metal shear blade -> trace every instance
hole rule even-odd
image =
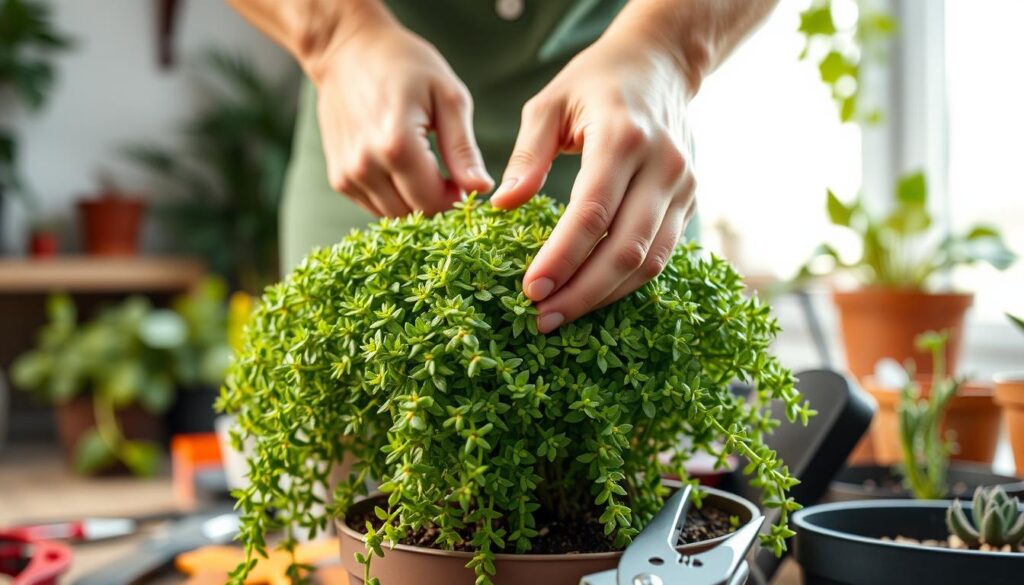
[[[652,521],[633,541],[623,554],[617,569],[585,577],[580,585],[731,585],[744,582],[748,570],[744,558],[754,542],[764,520],[761,516],[746,524],[712,549],[693,555],[683,555],[676,550],[687,515],[692,489],[688,484],[673,494]]]

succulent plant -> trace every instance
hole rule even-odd
[[[959,500],[955,500],[947,510],[946,521],[950,533],[960,538],[964,543],[973,548],[985,543],[992,547],[1001,548],[1007,545],[1016,548],[1024,541],[1024,516],[1017,498],[1009,496],[999,485],[988,488],[980,487],[976,489],[971,506],[971,519],[969,519]]]

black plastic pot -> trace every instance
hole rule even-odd
[[[796,513],[792,520],[797,533],[795,540],[795,557],[801,567],[804,585],[905,585],[915,583],[926,583],[930,585],[958,585],[975,584],[998,585],[1019,585],[1024,574],[1024,553],[999,553],[950,549],[884,541],[879,538],[901,536],[917,539],[945,539],[948,535],[945,524],[946,501],[869,500],[857,502],[840,502],[809,507]]]
[[[175,401],[166,415],[166,420],[169,437],[179,434],[206,433],[214,433],[214,420],[217,415],[214,408],[214,404],[219,395],[219,389],[211,386],[198,386],[196,387],[179,389],[176,395]]]
[[[911,499],[911,494],[902,485],[900,477],[894,468],[885,466],[851,466],[843,469],[837,474],[824,501],[835,502],[867,500]],[[947,482],[950,487],[948,498],[970,499],[977,487],[999,485],[1011,496],[1024,496],[1024,481],[1018,478],[993,473],[987,466],[956,462],[950,465]]]

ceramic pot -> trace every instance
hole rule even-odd
[[[473,585],[475,581],[474,572],[464,566],[472,559],[472,553],[440,550],[431,548],[397,545],[394,549],[384,546],[384,557],[373,557],[370,574],[379,579],[382,585]],[[616,568],[622,552],[579,554],[496,554],[494,585],[520,585],[532,583],[547,585],[578,585],[583,576]],[[350,585],[363,585],[364,567],[355,561],[354,554],[365,551],[365,541],[362,534],[349,528],[342,519],[337,522],[341,551],[342,564],[348,572]],[[708,494],[704,500],[704,506],[712,506],[739,518],[742,526],[759,516],[760,512],[751,502],[732,494],[711,488],[700,488]],[[680,547],[681,552],[696,553],[712,547],[726,537],[722,537]],[[365,513],[384,499],[382,495],[355,504],[350,510],[354,513]]]
[[[78,203],[87,254],[98,256],[132,256],[138,253],[139,234],[145,203],[140,199],[133,197],[127,197],[111,193],[106,193],[97,199],[82,200]]]
[[[943,434],[953,432],[959,448],[950,458],[954,460],[991,464],[998,444],[1001,407],[996,402],[992,386],[978,382],[965,382],[959,389],[957,395],[950,399],[941,428]],[[902,460],[902,455],[899,437],[899,414],[900,390],[881,386],[873,376],[866,376],[861,385],[877,401],[878,409],[870,430],[872,434],[875,462],[884,465],[896,464]],[[923,396],[929,396],[932,376],[918,376],[917,380]]]
[[[31,257],[37,259],[49,258],[57,255],[59,250],[59,240],[55,233],[48,231],[35,231],[30,234],[29,251]]]
[[[957,585],[972,584],[1003,585],[1019,584],[1024,573],[1024,553],[998,553],[969,550],[959,550],[880,540],[884,537],[902,536],[920,540],[948,538],[944,515],[949,503],[945,501],[882,500],[878,501],[844,502],[813,506],[797,512],[792,519],[796,534],[794,545],[795,558],[801,567],[804,585],[904,585],[914,583],[934,585]],[[968,500],[964,507],[971,508]]]
[[[1013,452],[1016,465],[1016,471],[1018,475],[1024,473],[1024,372],[997,375],[995,379],[995,400],[1002,406],[1009,439]]]
[[[956,293],[935,294],[912,290],[877,288],[866,288],[848,292],[835,292],[832,297],[840,315],[841,329],[848,368],[858,380],[874,373],[875,363],[884,358],[891,358],[901,363],[909,359],[915,360],[918,372],[932,371],[931,357],[916,350],[914,340],[917,335],[926,331],[948,330],[950,334],[946,358],[949,373],[955,375],[965,315],[973,300],[973,295]]]
[[[912,497],[910,493],[902,484],[902,480],[893,466],[866,465],[847,467],[840,471],[833,480],[823,500],[829,502],[867,500],[908,499]],[[993,473],[988,466],[960,462],[951,464],[947,472],[947,482],[950,492],[946,498],[970,499],[977,487],[1001,486],[1008,495],[1024,498],[1024,481],[1018,478]]]

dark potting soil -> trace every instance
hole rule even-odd
[[[581,516],[567,520],[544,519],[538,518],[538,536],[532,539],[532,548],[527,554],[575,554],[609,552],[619,550],[612,546],[612,540],[604,534],[602,526],[598,520],[600,513],[589,512]],[[679,544],[689,544],[716,538],[730,533],[734,530],[729,514],[706,504],[702,509],[690,507]],[[408,534],[399,544],[433,548],[441,548],[435,544],[440,531],[431,525]],[[344,518],[347,525],[361,534],[368,519],[376,530],[383,522],[370,510]],[[463,551],[471,550],[468,545],[471,538],[471,531],[465,528],[461,533],[464,543],[456,546],[454,550]]]

